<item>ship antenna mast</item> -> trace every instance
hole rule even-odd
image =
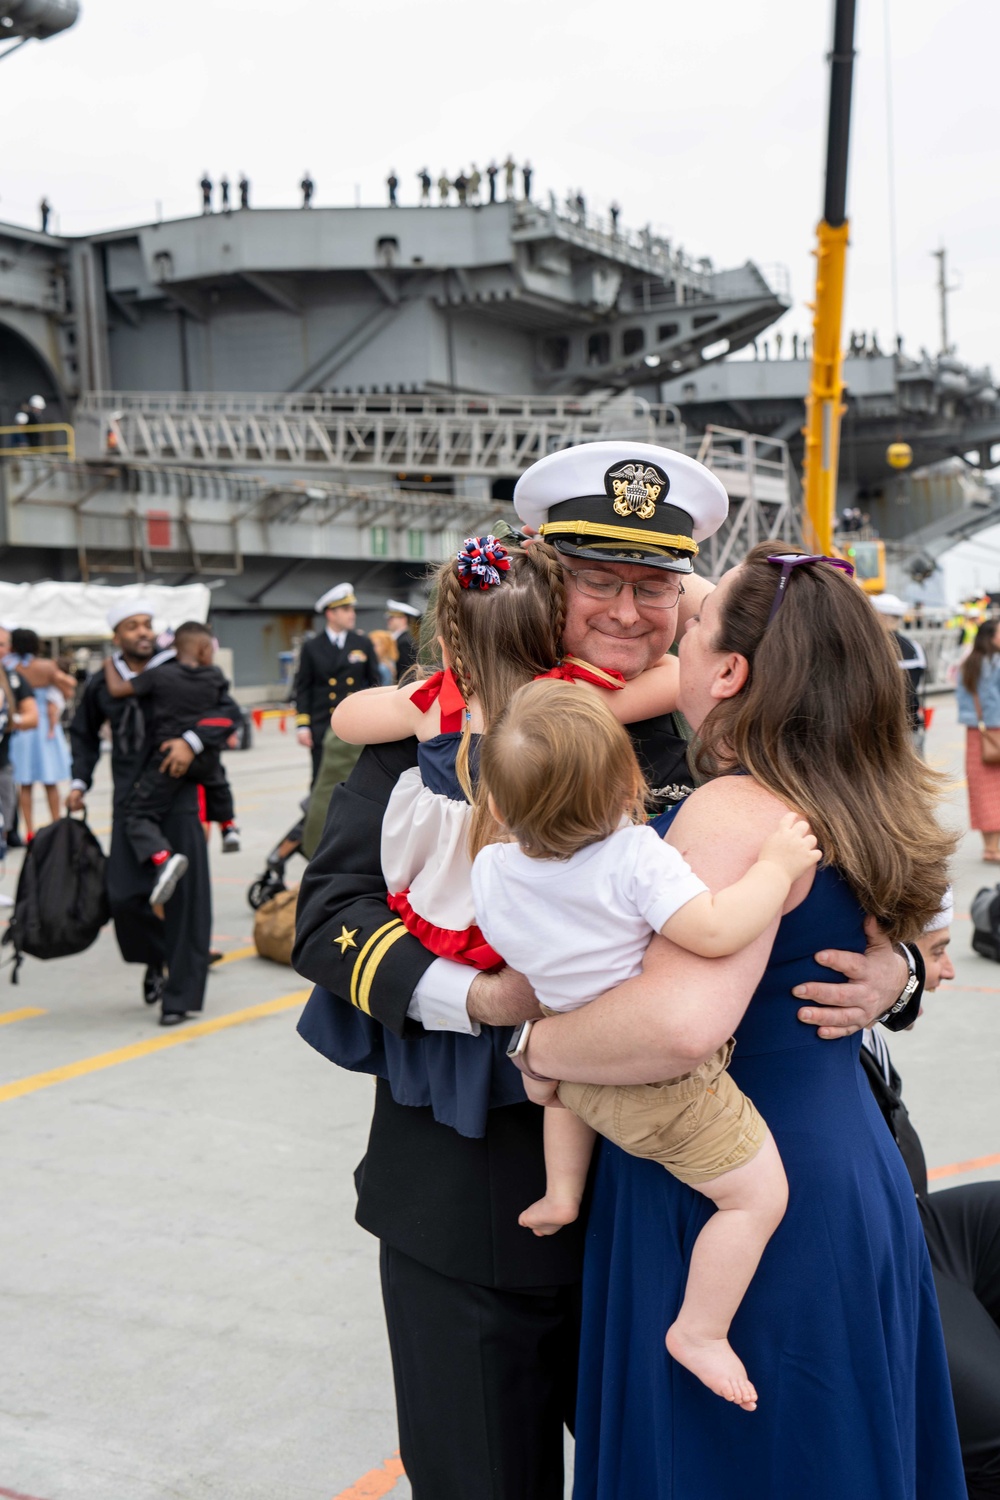
[[[846,194],[854,51],[855,0],[835,0],[833,49],[830,58],[830,85],[824,213],[817,230],[815,300],[813,304],[813,352],[809,394],[806,403],[804,482],[808,543],[823,555],[831,551],[836,500],[840,421],[843,412],[842,349],[842,324],[845,273],[849,226],[846,214]]]
[[[930,253],[938,260],[938,273],[937,288],[939,296],[940,330],[940,353],[946,355],[953,353],[948,334],[948,317],[947,300],[950,293],[959,289],[960,282],[949,284],[947,279],[946,248],[942,247]]]

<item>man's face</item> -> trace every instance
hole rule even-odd
[[[0,658],[5,657],[11,653],[11,635],[9,631],[0,627]]]
[[[147,615],[134,615],[126,618],[116,627],[113,638],[115,646],[122,651],[126,658],[146,660],[152,656],[155,646],[152,618]]]
[[[352,606],[340,606],[329,608],[325,611],[327,626],[334,634],[338,634],[346,630],[353,629],[356,621],[356,609]]]
[[[387,613],[386,618],[386,626],[390,633],[397,634],[401,631],[406,629],[408,624],[408,618],[404,615],[397,613]]]
[[[926,972],[925,988],[928,992],[936,990],[942,982],[953,980],[955,976],[955,970],[947,950],[951,940],[950,928],[946,927],[921,935],[917,940],[917,945],[920,949],[924,959]]]
[[[636,677],[662,657],[673,642],[677,620],[677,602],[669,608],[653,608],[636,602],[633,591],[626,587],[612,600],[595,599],[581,592],[571,576],[566,577],[566,619],[564,643],[567,652],[605,670],[618,670],[628,679]],[[664,581],[664,570],[639,564],[597,562],[575,557],[560,560],[566,576],[578,571],[611,575],[626,582]]]

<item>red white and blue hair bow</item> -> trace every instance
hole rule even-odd
[[[475,587],[485,590],[501,582],[502,574],[511,568],[509,552],[491,535],[481,537],[471,537],[466,539],[456,557],[458,575],[461,586],[467,588]]]

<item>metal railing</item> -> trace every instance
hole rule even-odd
[[[0,427],[0,457],[17,459],[39,454],[64,456],[71,460],[75,458],[75,432],[72,425],[65,423],[45,423],[41,424],[20,424]],[[59,432],[66,434],[63,442],[54,441],[42,443],[35,441],[39,434],[49,434]],[[15,443],[4,443],[3,439],[14,436],[19,440]]]
[[[598,401],[574,398],[417,396],[268,395],[153,393],[106,393],[82,398],[77,410],[78,421],[90,416],[101,422],[109,458],[195,464],[312,468],[398,473],[466,474],[515,477],[536,460],[565,446],[621,435],[682,447],[685,433],[675,408],[644,402]]]

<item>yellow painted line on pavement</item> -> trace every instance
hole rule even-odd
[[[257,955],[257,948],[252,944],[226,952],[210,967],[215,969],[219,968],[223,965]]]
[[[27,1007],[15,1010],[0,1012],[0,1025],[6,1024],[46,1014],[45,1009],[34,1007]]]
[[[293,993],[203,1022],[185,1023],[164,1035],[142,1041],[0,1086],[0,1103],[16,1098],[182,1044],[246,1022],[271,1016],[302,1005],[310,992],[307,988]]]

